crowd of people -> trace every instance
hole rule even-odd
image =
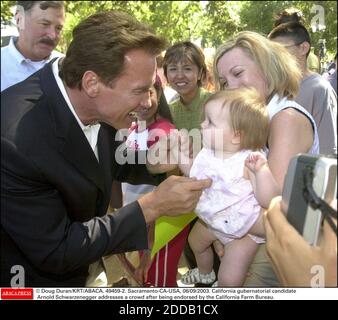
[[[113,286],[111,275],[119,263],[134,279],[133,286],[177,287],[177,271],[180,257],[185,254],[190,270],[180,278],[183,284],[234,287],[311,286],[311,267],[315,264],[325,267],[325,286],[337,286],[337,236],[325,221],[323,225],[323,240],[318,247],[309,245],[287,220],[281,204],[281,196],[290,160],[299,153],[336,155],[337,141],[336,121],[337,115],[336,68],[327,79],[309,68],[310,36],[298,14],[285,11],[278,15],[271,32],[266,36],[248,30],[238,33],[217,48],[211,63],[207,61],[202,49],[190,41],[183,41],[170,45],[147,26],[128,14],[116,11],[99,12],[86,18],[74,28],[72,40],[65,54],[55,51],[65,22],[65,7],[63,1],[18,1],[15,17],[19,33],[1,52],[1,283],[2,287],[18,286],[13,279],[12,267],[18,265],[24,267],[24,285],[31,287],[58,287]],[[125,252],[136,252],[136,258],[132,267]],[[327,199],[335,209],[337,199]],[[119,255],[120,260],[108,259]],[[120,139],[121,132],[127,133]]]

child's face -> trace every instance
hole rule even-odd
[[[222,101],[214,100],[207,103],[205,107],[205,120],[201,123],[203,146],[212,150],[224,152],[234,151],[233,139],[235,136],[235,134],[230,123],[230,119],[228,106],[226,105],[222,108]]]
[[[190,60],[185,59],[176,63],[172,63],[168,64],[167,70],[167,74],[168,82],[173,89],[177,91],[180,96],[188,96],[193,94],[197,91],[198,87],[198,81],[200,77],[200,72],[198,66],[189,61]]]
[[[157,92],[154,86],[152,86],[149,93],[150,97],[151,104],[149,107],[145,107],[140,111],[137,114],[138,120],[141,121],[146,121],[153,120],[158,108],[158,97]]]

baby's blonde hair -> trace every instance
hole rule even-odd
[[[262,149],[266,145],[269,131],[269,118],[266,106],[256,89],[252,88],[241,88],[237,89],[226,89],[213,94],[205,101],[204,108],[209,102],[217,100],[222,103],[222,110],[229,107],[230,123],[234,132],[240,134],[240,146],[241,150],[245,149],[256,150]]]

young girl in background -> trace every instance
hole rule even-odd
[[[148,234],[149,250],[144,250],[140,255],[140,261],[139,265],[135,270],[135,277],[140,285],[159,287],[177,287],[176,277],[179,259],[183,250],[187,236],[187,232],[176,235],[167,243],[151,258],[151,248],[154,242],[155,232],[164,232],[160,228],[155,228],[155,224],[148,226]],[[171,129],[175,129],[175,126],[170,122],[171,118],[161,84],[158,76],[150,93],[151,106],[136,114],[137,121],[130,129],[129,135],[126,142],[128,152],[141,152],[149,149],[162,137],[169,134]],[[136,200],[142,195],[151,191],[162,181],[168,176],[165,174],[156,175],[154,185],[142,185],[123,184],[124,198],[124,205]],[[174,166],[165,166],[167,172]]]

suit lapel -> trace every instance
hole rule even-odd
[[[112,144],[114,137],[112,128],[102,123],[99,132],[97,146],[98,144],[98,153],[99,157],[101,174],[104,181],[104,185],[106,190],[110,190],[111,188],[113,172],[113,166],[114,160],[112,157],[114,153],[112,149]]]
[[[96,158],[84,134],[70,110],[60,91],[53,74],[51,63],[49,63],[41,74],[41,83],[42,89],[50,99],[50,113],[52,117],[52,121],[51,125],[54,126],[56,138],[57,138],[59,150],[67,160],[87,178],[97,185],[103,193],[105,189],[103,176]]]
[[[105,190],[103,176],[97,159],[84,134],[81,129],[75,120],[69,131],[67,135],[64,140],[64,145],[60,150],[65,158],[75,166],[82,174],[88,178],[93,182],[103,191]]]

